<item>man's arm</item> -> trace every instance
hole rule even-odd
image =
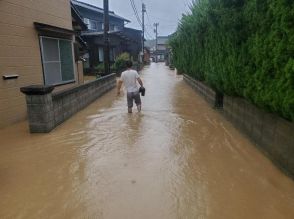
[[[137,78],[137,80],[141,87],[143,87],[143,83],[141,79],[139,78],[141,77]]]

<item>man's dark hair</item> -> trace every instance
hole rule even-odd
[[[133,66],[133,62],[129,60],[130,61],[126,61],[126,66],[127,68],[131,68]]]

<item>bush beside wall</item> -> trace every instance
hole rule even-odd
[[[294,0],[238,0],[198,0],[192,5],[190,14],[184,15],[176,33],[170,42],[173,52],[173,61],[176,68],[180,71],[188,74],[197,80],[204,81],[216,90],[232,96],[243,97],[266,111],[276,113],[290,121],[294,121]]]

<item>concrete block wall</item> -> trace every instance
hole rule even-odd
[[[203,83],[194,79],[189,76],[185,74],[184,74],[183,78],[193,89],[205,98],[208,103],[212,106],[218,108],[222,108],[223,96],[222,94],[215,91]]]
[[[287,121],[282,118],[278,116],[264,111],[256,107],[252,104],[245,100],[241,98],[225,96],[223,106],[223,112],[226,118],[232,122],[235,126],[243,132],[255,142],[257,146],[261,148],[276,164],[288,172],[292,176],[294,176],[294,123]]]
[[[31,122],[30,121],[29,125],[31,132],[35,132],[39,133],[40,132],[47,132],[47,130],[51,130],[54,128],[53,113],[53,107],[52,98],[50,93],[43,95],[27,95],[26,97],[28,116],[29,117]]]
[[[111,74],[111,75],[103,77],[97,80],[72,88],[52,94],[53,88],[47,87],[42,89],[42,86],[34,87],[31,86],[22,88],[22,92],[26,94],[26,98],[28,113],[29,124],[31,133],[45,133],[49,132],[62,123],[68,119],[76,113],[87,106],[108,91],[112,89],[116,86],[116,74]],[[47,90],[44,92],[42,91]]]
[[[184,74],[184,79],[190,86],[204,97],[213,107],[217,106],[223,110],[219,111],[237,128],[251,139],[276,165],[285,170],[287,174],[294,178],[294,123],[287,121],[276,115],[264,111],[258,108],[244,99],[242,98],[234,97],[218,94],[204,84]]]

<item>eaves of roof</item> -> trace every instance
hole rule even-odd
[[[77,1],[75,0],[71,0],[71,1],[74,5],[82,7],[93,11],[96,12],[103,14],[104,14],[104,10],[103,9],[86,3]],[[110,11],[109,14],[110,17],[116,18],[127,22],[131,22],[131,21],[118,15],[117,15],[112,11]]]
[[[132,41],[137,42],[135,41],[125,34],[124,31],[110,31],[108,32],[109,36],[117,36],[127,41]],[[82,37],[103,37],[104,33],[105,32],[101,31],[99,32],[85,32],[81,33]]]
[[[87,30],[88,28],[86,24],[84,22],[81,16],[78,11],[75,7],[73,3],[71,1],[71,9],[72,15],[76,20],[81,27],[82,30]]]

